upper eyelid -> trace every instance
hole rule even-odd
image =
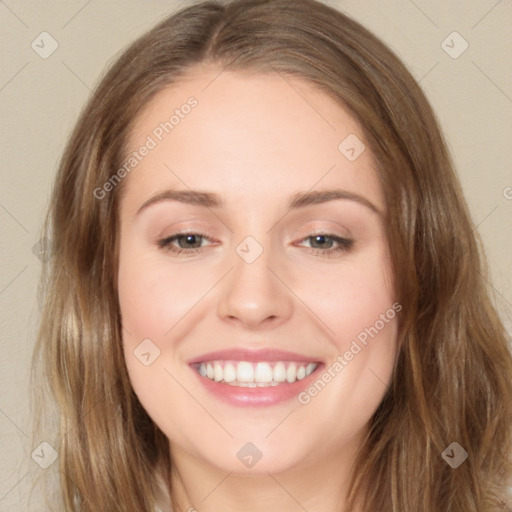
[[[324,234],[334,236],[338,236],[342,238],[352,238],[352,235],[347,227],[339,222],[329,219],[328,222],[336,224],[343,233],[335,233],[333,229],[324,227],[318,228],[312,227],[305,230],[306,234],[304,238],[311,236],[311,233],[316,234]],[[190,228],[184,227],[183,230],[177,229],[166,238],[173,236],[191,234],[201,234],[207,237],[213,237],[213,234],[208,234],[210,233],[208,229],[199,227],[192,227]],[[325,222],[325,219],[315,219],[308,222]],[[294,223],[292,224],[293,230],[295,230]],[[232,233],[232,229],[228,230]]]
[[[178,239],[190,235],[196,235],[203,239],[215,242],[212,236],[205,232],[190,230],[184,232],[179,231],[168,236],[159,239],[157,242],[160,246],[168,245]],[[296,242],[302,242],[310,238],[317,236],[326,236],[335,239],[337,238],[349,242],[353,243],[354,241],[352,237],[334,233],[327,230],[313,230],[308,234],[297,239]],[[336,239],[334,243],[339,243]],[[200,248],[191,248],[195,250]],[[165,242],[169,242],[166,245]]]

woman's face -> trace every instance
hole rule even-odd
[[[276,74],[263,75],[197,67],[184,79],[158,94],[136,120],[129,145],[133,149],[120,206],[119,302],[122,316],[124,353],[132,385],[143,406],[169,439],[173,457],[186,457],[227,471],[251,473],[277,472],[340,460],[357,449],[369,421],[385,394],[395,362],[398,305],[395,301],[385,230],[385,201],[374,170],[375,164],[359,124],[340,106],[306,82]]]

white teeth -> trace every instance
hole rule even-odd
[[[268,363],[257,363],[254,378],[254,382],[267,383],[273,381],[273,373],[272,369]]]
[[[297,367],[295,363],[292,363],[288,366],[286,378],[289,383],[294,382],[296,379],[296,371]]]
[[[306,368],[306,376],[310,375],[315,369],[317,365],[314,363],[310,363]]]
[[[218,382],[222,380],[223,378],[223,369],[220,363],[216,361],[214,364],[214,380]]]
[[[284,382],[286,379],[286,368],[284,364],[285,363],[279,362],[274,366],[273,373],[273,380],[279,382]]]
[[[228,383],[237,380],[237,372],[233,364],[227,363],[224,367],[224,373],[223,371],[224,380]]]
[[[283,361],[275,362],[258,362],[254,363],[245,361],[211,361],[206,363],[201,363],[197,365],[197,369],[200,375],[214,381],[242,387],[260,387],[275,386],[285,382],[292,383],[298,380],[302,380],[317,368],[318,364],[313,362],[309,364]]]
[[[254,369],[251,363],[242,361],[238,363],[236,372],[237,376],[237,380],[240,382],[254,382]]]

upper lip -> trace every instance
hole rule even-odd
[[[280,361],[307,362],[319,362],[318,358],[312,356],[308,356],[288,351],[279,350],[268,348],[258,349],[230,348],[227,349],[209,352],[190,359],[187,363],[193,364],[210,361],[230,360],[239,361],[261,362]]]

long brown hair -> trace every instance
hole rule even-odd
[[[167,438],[146,413],[131,388],[122,352],[122,329],[117,296],[118,206],[123,182],[99,199],[96,190],[113,177],[126,158],[128,133],[137,114],[153,96],[182,77],[194,63],[215,63],[222,69],[281,74],[306,79],[347,109],[360,123],[378,165],[377,173],[386,198],[389,217],[387,230],[398,300],[403,306],[399,328],[399,355],[390,387],[372,419],[368,435],[355,466],[347,511],[352,509],[357,496],[363,496],[363,510],[487,512],[501,510],[512,470],[512,358],[508,336],[496,310],[487,280],[487,264],[437,121],[420,87],[398,58],[376,37],[349,17],[315,0],[236,0],[228,2],[210,1],[194,4],[165,19],[127,48],[102,79],[82,113],[69,140],[59,168],[44,229],[45,236],[52,241],[52,254],[41,278],[42,318],[34,356],[34,388],[45,396],[34,398],[39,406],[48,395],[57,405],[59,425],[53,441],[59,454],[60,487],[65,511],[153,511],[158,479],[169,486],[171,465]],[[454,441],[467,451],[469,457],[455,470],[440,455]],[[40,428],[42,410],[34,428]]]

